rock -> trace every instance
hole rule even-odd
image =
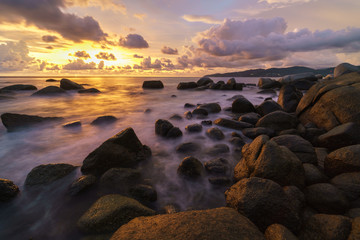
[[[64,128],[77,128],[81,127],[82,123],[81,125],[81,121],[77,120],[78,121],[69,122],[63,125]]]
[[[311,143],[301,137],[297,135],[282,135],[272,138],[273,142],[274,141],[279,145],[287,147],[288,149],[294,153],[299,159],[301,161],[304,163],[311,163],[317,165],[317,157],[314,148]]]
[[[312,80],[308,80],[304,79],[305,80],[299,80],[292,84],[293,86],[299,90],[307,90],[311,88],[311,87],[317,83],[317,82]],[[315,77],[317,78],[316,75]]]
[[[269,100],[265,101],[258,106],[256,108],[256,112],[260,114],[262,116],[264,116],[272,112],[277,111],[282,111],[282,107],[279,104],[272,100]]]
[[[77,223],[78,228],[83,232],[88,233],[101,233],[112,232],[116,230],[121,226],[127,223],[131,220],[137,217],[142,216],[148,216],[156,214],[154,211],[144,206],[137,201],[133,199],[116,194],[110,194],[102,197],[95,202],[80,218]]]
[[[81,85],[68,79],[61,79],[60,82],[60,88],[64,89],[65,90],[78,90],[83,89],[85,88]]]
[[[240,137],[232,137],[229,142],[236,147],[242,148],[245,144],[245,141]]]
[[[232,78],[228,80],[226,84],[229,85],[235,85],[236,83],[236,82],[235,78]]]
[[[217,113],[221,111],[221,108],[219,104],[217,103],[209,103],[207,104],[202,104],[197,107],[198,108],[204,109],[209,113]]]
[[[208,179],[209,183],[213,185],[220,186],[231,186],[232,182],[232,180],[228,177],[211,177],[209,178]]]
[[[261,127],[270,128],[277,132],[278,132],[289,129],[296,128],[297,124],[297,120],[296,117],[288,113],[281,111],[276,111],[266,115],[259,119],[256,125],[256,127]]]
[[[159,89],[164,88],[164,86],[162,82],[163,81],[157,80],[158,81],[152,80],[154,81],[144,81],[142,87],[142,88],[149,89]]]
[[[108,170],[101,176],[100,180],[100,184],[101,188],[112,193],[121,193],[126,192],[129,188],[129,187],[133,186],[140,181],[141,175],[141,174],[138,170],[127,168],[112,168]]]
[[[190,124],[192,125],[188,125],[185,127],[186,131],[193,133],[194,132],[201,132],[202,130],[202,125],[200,124]]]
[[[288,130],[284,130],[278,133],[279,137],[281,135],[300,135],[300,134],[297,129],[286,129]]]
[[[359,198],[360,198],[360,172],[353,172],[351,173],[344,173],[337,176],[333,178],[330,182],[335,186],[341,190],[346,196],[348,200],[353,201]]]
[[[42,96],[51,95],[66,94],[66,91],[56,86],[48,86],[32,94],[32,96]]]
[[[225,159],[220,157],[221,158],[216,158],[206,162],[205,163],[204,165],[206,170],[210,173],[215,174],[226,174],[229,172],[230,168],[230,166],[228,160]]]
[[[324,168],[324,161],[328,154],[328,152],[326,148],[314,148],[316,153],[317,157],[318,166],[323,170]]]
[[[251,102],[246,99],[246,98],[241,95],[240,95],[233,101],[232,106],[232,112],[237,113],[242,113],[255,112],[255,108]]]
[[[238,130],[241,130],[245,128],[250,128],[254,126],[252,124],[240,121],[230,120],[232,119],[219,118],[214,121],[214,124],[227,128]]]
[[[211,126],[212,125],[212,121],[210,120],[205,120],[201,121],[201,124],[205,126]]]
[[[360,144],[360,125],[353,122],[349,122],[338,126],[334,128],[326,133],[319,136],[318,138],[318,142],[321,147],[324,147],[333,150],[351,145]]]
[[[253,112],[251,113],[247,113],[240,116],[238,120],[239,121],[245,122],[255,125],[260,118],[260,115],[257,113]]]
[[[76,195],[92,186],[96,183],[97,179],[95,176],[91,175],[83,175],[73,182],[69,188],[68,193],[72,196]]]
[[[259,88],[263,89],[267,89],[279,87],[279,82],[273,79],[269,78],[259,78],[258,85]]]
[[[40,165],[32,169],[28,174],[25,181],[25,185],[28,186],[41,185],[45,185],[55,181],[68,175],[73,171],[74,171],[76,167],[72,165],[68,164],[61,163],[59,164],[50,164]]]
[[[306,204],[305,203],[305,196],[301,190],[298,187],[294,186],[284,186],[283,189],[289,200],[289,202],[293,209],[304,210]]]
[[[155,133],[158,135],[165,137],[171,128],[172,129],[174,127],[169,121],[161,119],[158,119],[155,123]]]
[[[196,83],[198,86],[203,86],[213,83],[213,80],[208,77],[203,77],[199,79]]]
[[[259,240],[265,240],[263,235],[254,224],[245,217],[239,214],[234,210],[230,208],[218,208],[214,209],[197,211],[189,211],[171,214],[158,215],[151,217],[141,217],[135,219],[118,229],[112,237],[111,240],[138,240],[142,239],[153,240],[168,240],[173,239],[200,240],[198,239],[215,240],[223,239],[232,240],[244,239]]]
[[[304,163],[303,166],[305,174],[305,182],[307,186],[312,185],[318,183],[324,183],[328,182],[328,180],[327,176],[320,171],[315,165],[308,163]]]
[[[273,224],[266,228],[265,232],[265,236],[266,240],[298,240],[298,238],[289,230],[284,226],[280,224]]]
[[[192,115],[196,115],[202,117],[206,117],[208,115],[208,111],[205,109],[201,108],[198,108],[194,109],[191,113]]]
[[[195,108],[196,106],[194,104],[186,103],[185,102],[184,108]]]
[[[307,203],[310,206],[321,213],[336,214],[341,214],[346,212],[350,206],[350,205],[345,195],[338,188],[331,184],[327,183],[317,183],[319,184],[314,184],[310,186],[306,187],[304,191]]]
[[[192,118],[192,114],[191,111],[186,111],[184,114],[185,118],[187,119],[191,119]]]
[[[182,120],[182,117],[178,114],[174,114],[168,119],[173,120],[178,120],[178,121]]]
[[[139,201],[150,202],[155,202],[157,199],[157,193],[155,189],[151,186],[150,185],[138,184],[131,188],[129,191],[132,197],[133,197]]]
[[[329,74],[322,79],[326,80],[330,80],[334,78],[334,75],[333,74]]]
[[[58,80],[52,79],[47,79],[46,82],[58,82]]]
[[[177,87],[178,90],[191,89],[196,88],[198,87],[197,83],[193,82],[180,82]]]
[[[37,88],[36,87],[32,85],[17,84],[15,85],[7,86],[0,89],[0,93],[2,91],[24,91],[33,90],[37,90]]]
[[[345,212],[345,216],[352,218],[356,218],[360,217],[360,208],[354,208],[350,209],[346,214]]]
[[[276,95],[276,91],[272,89],[267,89],[259,91],[258,90],[257,94],[269,94],[277,96]]]
[[[307,80],[312,81],[317,81],[317,77],[311,72],[305,72],[307,73],[303,73],[288,75],[283,77],[278,80],[282,85],[294,84],[299,81]]]
[[[238,181],[239,180],[250,177],[259,177],[273,180],[274,181],[283,186],[292,185],[302,188],[304,185],[305,179],[304,170],[301,161],[288,148],[278,145],[275,141],[269,140],[268,136],[262,135],[254,139],[255,140],[249,145],[244,145],[242,153],[242,158],[236,166],[234,170],[234,179]]]
[[[352,229],[350,233],[349,238],[346,240],[355,240],[360,239],[360,217],[357,217],[353,220],[352,225]]]
[[[214,128],[209,128],[206,132],[207,136],[210,136],[208,137],[214,140],[221,140],[225,138],[225,136],[221,130],[219,128],[213,127]]]
[[[301,100],[296,110],[296,113],[299,119],[304,125],[309,122],[316,123],[317,127],[326,129],[328,131],[337,126],[345,123],[352,122],[360,124],[360,105],[358,104],[360,101],[360,73],[350,73],[334,79],[321,82],[313,86],[304,96]]]
[[[211,147],[206,150],[206,154],[211,155],[216,155],[220,154],[227,153],[230,151],[229,147],[225,144],[217,144],[212,147]]]
[[[31,127],[42,124],[44,124],[49,122],[60,121],[64,119],[60,117],[43,117],[31,115],[18,114],[10,113],[5,113],[1,115],[1,119],[3,123],[3,124],[7,129],[9,132],[19,130],[22,128]]]
[[[336,78],[342,75],[347,74],[353,72],[360,72],[360,68],[351,64],[347,63],[342,63],[335,67],[334,72],[334,77]]]
[[[285,112],[295,112],[298,105],[303,96],[302,92],[292,85],[285,85],[281,87],[278,99],[278,103],[282,108]]]
[[[304,240],[346,240],[350,234],[351,228],[351,222],[350,218],[338,215],[315,214],[309,218],[305,225],[300,238]]]
[[[170,129],[166,135],[166,138],[178,138],[182,136],[183,134],[181,130],[177,127],[174,127]]]
[[[199,177],[203,174],[203,170],[204,170],[202,163],[197,159],[193,157],[185,157],[179,166],[177,170],[177,173],[181,176],[192,179],[195,179]]]
[[[241,214],[247,217],[262,231],[272,224],[277,223],[281,224],[295,232],[299,229],[300,225],[299,209],[294,209],[284,191],[279,184],[267,179],[263,179],[254,177],[241,180],[229,188],[225,193],[227,206],[234,208]]]
[[[19,192],[19,188],[11,181],[7,179],[0,178],[0,202],[5,202],[10,200],[17,196],[17,195]]]
[[[325,174],[326,174],[331,177],[341,174],[341,173],[354,172],[360,171],[360,144],[356,145],[354,145],[341,148],[334,151],[327,155],[327,156],[324,161],[324,166]]]
[[[91,125],[95,125],[98,126],[102,125],[115,123],[118,119],[116,117],[112,116],[108,115],[110,116],[101,116],[97,118],[91,122]]]
[[[88,89],[83,89],[78,91],[78,93],[82,94],[87,93],[100,93],[102,92],[95,88],[90,88]]]
[[[275,135],[275,131],[273,129],[267,128],[260,127],[256,128],[246,128],[242,130],[242,132],[245,136],[249,138],[254,139],[259,136],[262,135],[266,135],[270,137],[273,137]]]
[[[96,175],[100,175],[105,172],[109,169],[114,168],[131,168],[136,166],[140,162],[151,156],[151,152],[150,148],[142,144],[136,135],[132,128],[127,128],[119,133],[112,137],[107,140],[96,149],[87,156],[84,161],[81,170],[84,174],[90,173]]]
[[[199,151],[201,146],[196,143],[192,142],[185,142],[187,143],[183,143],[176,147],[176,152],[181,153],[187,154],[188,153],[193,153]]]

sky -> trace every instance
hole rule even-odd
[[[198,76],[213,73],[231,72],[259,68],[302,66],[317,68],[333,67],[343,62],[360,65],[360,0],[192,0],[29,0],[0,0],[0,75],[28,76],[45,75],[49,76],[66,75],[120,75],[149,76]]]

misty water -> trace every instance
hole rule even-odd
[[[101,194],[91,192],[72,197],[67,194],[68,186],[81,175],[80,168],[68,176],[44,187],[30,188],[23,187],[26,175],[35,167],[41,164],[56,163],[66,163],[81,166],[85,157],[107,139],[128,127],[132,127],[142,143],[147,145],[152,149],[153,157],[139,166],[145,179],[149,179],[158,193],[158,200],[152,207],[158,210],[168,204],[174,204],[182,210],[211,208],[225,205],[224,195],[225,187],[213,187],[206,178],[196,182],[185,181],[177,175],[176,170],[185,155],[176,154],[175,149],[180,143],[192,141],[200,144],[202,150],[192,155],[204,163],[219,156],[207,155],[205,149],[219,143],[226,143],[230,148],[230,152],[220,156],[229,160],[233,167],[239,160],[239,154],[229,142],[230,136],[234,130],[219,127],[227,137],[222,141],[214,141],[207,137],[205,133],[208,126],[204,126],[202,132],[189,134],[185,130],[186,124],[199,123],[204,119],[169,120],[183,131],[183,137],[174,140],[164,139],[155,135],[154,124],[157,119],[168,119],[174,114],[182,115],[187,109],[183,108],[185,103],[195,104],[217,102],[224,108],[231,106],[232,101],[226,100],[237,94],[243,95],[254,104],[260,104],[265,98],[274,96],[257,94],[258,88],[253,86],[246,87],[241,91],[225,91],[213,90],[197,91],[176,89],[177,84],[182,81],[195,81],[199,78],[145,78],[114,77],[110,78],[70,78],[75,82],[99,89],[101,94],[79,94],[74,90],[63,96],[39,97],[30,96],[34,91],[16,92],[11,100],[0,102],[1,114],[6,112],[44,116],[57,116],[66,119],[61,123],[53,123],[24,130],[9,133],[0,123],[0,177],[12,180],[20,189],[20,193],[12,202],[0,204],[0,239],[81,239],[83,235],[76,229],[76,222],[79,218]],[[59,86],[59,82],[45,82],[46,78],[0,78],[0,88],[14,84],[33,84],[39,89],[51,85]],[[105,115],[113,115],[119,119],[116,123],[99,127],[89,124],[96,118]],[[158,90],[145,90],[141,88],[143,80],[156,80],[163,81],[165,88]],[[77,129],[63,129],[62,124],[76,120],[82,121],[82,127]],[[223,110],[217,114],[210,114],[206,120],[214,120],[220,117],[232,118],[230,113]],[[257,83],[258,78],[236,78],[236,82],[249,83]],[[228,79],[226,78],[212,78],[216,81]],[[150,109],[150,113],[145,113],[145,109]]]

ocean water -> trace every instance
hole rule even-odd
[[[158,193],[158,200],[153,207],[158,210],[168,204],[175,204],[180,210],[213,208],[225,205],[224,192],[227,188],[211,186],[206,178],[196,182],[185,181],[177,176],[176,171],[184,156],[176,153],[175,148],[181,143],[191,141],[199,143],[204,151],[194,154],[202,163],[217,157],[205,154],[206,149],[218,143],[226,143],[230,148],[230,153],[220,156],[229,160],[234,167],[240,158],[239,153],[235,153],[233,147],[228,141],[233,130],[220,127],[226,137],[223,141],[214,141],[208,138],[205,133],[208,127],[203,127],[202,133],[190,134],[185,131],[185,125],[202,122],[202,120],[194,118],[190,120],[184,119],[180,121],[169,120],[183,131],[183,137],[175,140],[164,139],[155,135],[154,124],[157,119],[167,119],[174,114],[182,115],[187,109],[183,108],[185,103],[198,104],[216,102],[223,108],[231,106],[232,101],[226,100],[235,95],[241,94],[251,101],[254,105],[259,104],[267,97],[273,97],[276,101],[276,96],[258,94],[259,89],[254,86],[245,87],[242,91],[227,91],[211,90],[197,91],[176,89],[177,84],[182,81],[195,81],[199,78],[151,78],[137,77],[81,78],[70,78],[79,84],[86,84],[86,88],[94,87],[100,90],[101,94],[79,94],[74,90],[63,96],[39,97],[30,96],[34,91],[16,92],[11,100],[0,102],[0,113],[14,113],[34,115],[64,117],[64,122],[41,126],[10,133],[0,123],[0,177],[12,180],[20,189],[20,195],[11,202],[0,204],[0,239],[80,239],[83,235],[76,229],[76,221],[100,195],[99,193],[87,193],[71,198],[66,192],[71,182],[81,175],[79,168],[67,177],[47,186],[36,189],[28,189],[24,187],[25,178],[31,169],[41,164],[56,163],[67,163],[80,166],[87,155],[107,139],[128,127],[132,127],[142,143],[148,145],[153,153],[152,159],[140,166],[143,176],[151,181]],[[46,78],[0,78],[0,88],[14,84],[33,84],[39,89],[50,85],[59,86],[59,82],[45,82]],[[119,119],[116,123],[99,127],[89,124],[96,118],[105,115],[113,115]],[[144,80],[160,80],[165,84],[165,89],[155,90],[141,89]],[[80,119],[83,126],[79,129],[64,129],[62,124]],[[206,120],[214,120],[220,117],[231,118],[231,113],[224,111],[217,114],[210,114]],[[257,83],[258,78],[236,78],[236,82],[249,83]],[[228,78],[213,78],[215,82]],[[145,113],[145,109],[150,109],[150,113]]]

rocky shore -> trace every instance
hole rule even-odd
[[[86,156],[80,169],[82,175],[68,186],[67,196],[71,199],[93,193],[96,199],[77,221],[77,229],[84,235],[84,239],[226,239],[252,239],[353,240],[360,238],[360,69],[344,62],[335,68],[333,76],[323,76],[306,73],[286,76],[279,79],[259,78],[258,87],[263,91],[279,93],[277,102],[270,98],[255,106],[242,95],[234,95],[230,108],[216,103],[207,103],[198,105],[186,104],[184,116],[174,115],[167,119],[158,119],[154,124],[154,135],[164,139],[181,139],[184,133],[189,134],[205,131],[207,137],[217,143],[208,149],[195,141],[183,142],[174,148],[184,157],[177,169],[177,177],[188,183],[198,183],[199,179],[206,179],[215,188],[219,186],[227,190],[223,193],[227,206],[211,209],[180,209],[175,205],[157,206],[158,196],[152,180],[143,177],[139,165],[151,164],[152,150],[143,144],[131,127],[123,130],[108,139]],[[68,163],[38,165],[26,176],[24,191],[41,190],[41,186],[50,186],[60,179],[67,178],[79,168]],[[42,117],[11,113],[3,113],[0,118],[9,132],[46,124],[56,124],[64,119],[60,117]],[[181,82],[177,87],[179,91],[196,91],[229,90],[241,92],[247,86],[232,79],[216,82],[206,77],[194,82]],[[84,87],[68,79],[62,79],[59,87],[38,90],[33,96],[45,94],[65,94],[69,91],[84,92]],[[0,201],[4,204],[15,200],[20,192],[18,187],[9,179],[0,179]],[[228,140],[238,161],[234,168],[222,155],[231,151],[228,145],[217,141]],[[36,86],[22,85],[0,88],[0,92],[36,90]],[[183,130],[168,120],[183,119],[198,119],[200,123],[188,124]],[[143,84],[143,88],[159,91],[165,86],[161,81],[150,81]],[[94,125],[108,124],[118,120],[112,116],[103,116],[93,121]],[[212,156],[212,160],[203,163],[194,155],[199,152]],[[215,116],[223,111],[229,112],[228,118],[220,117],[213,121],[208,120],[208,116]],[[64,123],[63,127],[81,127],[81,122]],[[224,128],[233,130],[230,138],[223,133]],[[89,89],[88,93],[100,93]]]

